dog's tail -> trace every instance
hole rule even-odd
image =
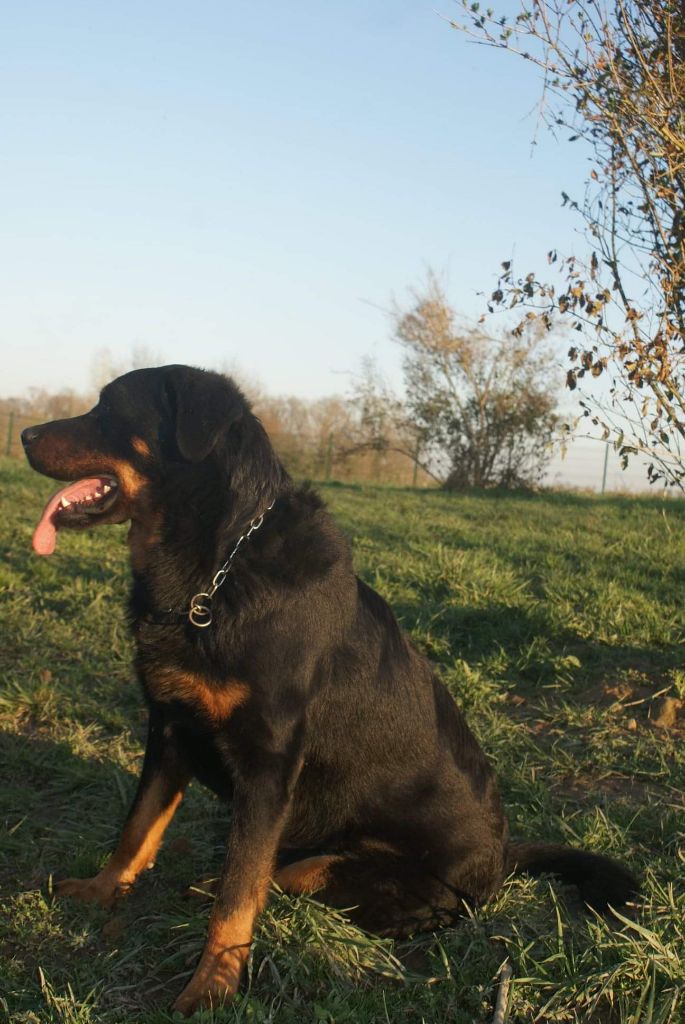
[[[577,886],[584,902],[599,912],[604,912],[610,907],[619,908],[638,894],[640,887],[639,881],[629,869],[611,858],[562,845],[532,842],[513,842],[509,846],[506,864],[507,873],[537,875],[552,874],[565,883]]]

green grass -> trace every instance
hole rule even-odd
[[[674,501],[573,496],[449,496],[435,492],[329,485],[323,492],[353,542],[358,572],[389,600],[414,641],[436,663],[498,769],[514,835],[575,843],[624,858],[645,874],[645,899],[624,917],[603,921],[583,912],[572,892],[526,879],[511,880],[494,903],[450,930],[399,945],[371,939],[317,902],[275,894],[259,926],[246,986],[233,1004],[204,1017],[204,1021],[393,1024],[399,1020],[469,1024],[492,1020],[499,967],[507,956],[513,966],[510,1021],[663,1024],[685,1020],[685,891],[682,883],[685,848],[685,729],[658,730],[653,723],[663,695],[685,696],[685,505]],[[33,524],[52,485],[13,461],[0,462],[2,505],[0,589],[0,823],[0,1018],[21,1024],[161,1024],[201,950],[209,907],[188,886],[219,871],[228,824],[227,810],[195,784],[175,818],[155,869],[110,912],[51,899],[49,878],[91,873],[106,860],[135,789],[146,718],[131,670],[131,645],[123,620],[128,568],[123,527],[61,536],[55,556],[39,560],[29,549]]]

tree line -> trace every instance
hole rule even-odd
[[[558,423],[553,354],[540,332],[532,329],[515,338],[491,336],[477,326],[461,321],[448,301],[436,275],[432,273],[404,307],[397,305],[390,311],[393,336],[403,350],[404,392],[398,395],[389,390],[381,372],[368,361],[354,377],[346,396],[331,396],[308,401],[295,396],[271,396],[257,383],[237,376],[290,473],[297,478],[373,481],[417,486],[440,485],[449,489],[533,486],[541,481]],[[19,432],[26,423],[77,415],[93,407],[100,385],[130,369],[164,361],[142,348],[119,363],[107,349],[97,354],[93,369],[93,387],[81,393],[66,388],[57,392],[31,388],[24,396],[0,399],[0,423],[5,419],[7,453],[20,454]]]

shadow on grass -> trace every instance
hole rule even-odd
[[[353,482],[331,480],[327,481],[311,481],[312,486],[323,493],[348,490],[359,493],[377,491],[387,494],[395,493],[422,497],[460,500],[473,498],[485,501],[500,501],[504,499],[521,502],[543,502],[562,507],[574,507],[601,505],[626,508],[664,506],[670,510],[679,511],[685,519],[685,499],[677,493],[668,493],[665,497],[658,489],[651,493],[632,494],[628,493],[615,493],[601,494],[588,491],[553,489],[532,490],[523,488],[519,489],[493,488],[484,489],[474,488],[450,491],[437,486],[425,487],[413,487],[406,485],[375,483],[371,481]]]
[[[524,503],[543,503],[561,508],[600,508],[605,507],[633,511],[637,509],[658,509],[665,508],[671,513],[685,520],[685,499],[677,495],[665,497],[659,493],[634,495],[630,494],[605,494],[587,493],[569,490],[546,490],[538,491],[495,489],[488,490],[470,489],[465,491],[455,492],[442,491],[432,492],[456,499],[467,498],[491,502],[506,500]]]
[[[138,773],[127,771],[112,761],[80,756],[69,742],[44,738],[36,731],[29,729],[20,733],[0,731],[0,815],[9,826],[0,844],[0,883],[5,891],[15,891],[43,886],[51,873],[57,878],[70,876],[85,877],[95,872],[114,849],[138,785]],[[167,839],[178,832],[199,831],[204,854],[207,849],[221,851],[226,842],[228,809],[195,782],[170,828]],[[188,883],[193,882],[193,865],[188,854]],[[178,849],[191,851],[193,844],[189,842]]]
[[[611,671],[634,669],[655,675],[660,681],[665,671],[682,666],[682,646],[677,643],[655,647],[625,644],[609,644],[584,638],[572,629],[560,628],[551,623],[542,607],[528,609],[506,605],[471,606],[440,603],[439,594],[428,597],[422,590],[415,601],[393,600],[393,608],[404,630],[414,632],[418,643],[428,629],[431,635],[444,643],[453,656],[463,658],[474,665],[499,657],[503,658],[507,677],[531,684],[551,682],[560,669],[573,668],[573,674],[588,682]],[[574,658],[579,664],[571,663]]]
[[[228,825],[226,807],[192,788],[169,830],[154,871],[143,873],[131,894],[107,908],[50,897],[49,878],[90,877],[101,867],[115,846],[137,785],[137,776],[109,760],[80,756],[69,742],[47,738],[29,726],[22,732],[0,731],[0,818],[8,825],[0,840],[0,890],[4,897],[0,913],[0,961],[3,965],[3,992],[12,1012],[39,1012],[39,1019],[46,1008],[38,968],[59,993],[71,988],[86,1003],[95,988],[104,1006],[127,1004],[126,1016],[112,1019],[139,1020],[127,1010],[131,1004],[165,1007],[180,985],[175,975],[187,970],[178,931],[195,921],[199,944],[206,924],[207,907],[189,892],[189,886],[217,872],[225,854]],[[160,953],[160,944],[168,949],[171,967]]]
[[[30,723],[22,733],[0,731],[0,757],[2,785],[0,789],[0,814],[10,825],[0,847],[0,876],[4,885],[14,890],[41,886],[52,872],[59,877],[78,868],[85,855],[93,863],[81,865],[85,868],[94,868],[99,857],[105,855],[135,791],[136,777],[115,764],[78,756],[68,742],[44,738]]]

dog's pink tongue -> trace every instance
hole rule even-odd
[[[40,555],[50,555],[55,551],[57,528],[54,522],[55,514],[63,498],[70,502],[78,501],[88,494],[92,494],[103,482],[102,478],[87,478],[68,484],[53,495],[48,501],[33,534],[32,545],[35,552]]]
[[[56,528],[52,520],[54,514],[67,488],[63,488],[50,498],[45,507],[33,534],[32,545],[35,552],[40,555],[50,555],[54,552],[56,544]]]

